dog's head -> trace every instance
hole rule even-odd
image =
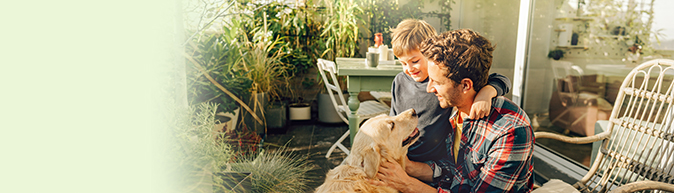
[[[395,116],[381,115],[370,119],[361,126],[359,131],[356,135],[352,148],[351,153],[345,162],[350,165],[361,165],[365,170],[368,177],[372,178],[377,172],[382,159],[394,160],[404,166],[403,159],[406,156],[409,146],[418,140],[419,136],[419,131],[417,127],[418,119],[416,113],[412,108]]]

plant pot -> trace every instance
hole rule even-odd
[[[216,115],[216,119],[220,120],[220,124],[216,125],[217,128],[222,129],[227,129],[222,131],[224,132],[234,130],[237,124],[238,119],[240,110],[240,108],[238,108],[233,111],[233,113],[228,113],[218,112]]]
[[[243,193],[248,192],[252,192],[252,178],[250,172],[220,172],[213,176],[219,178],[223,181],[221,184],[213,186],[213,193],[230,192]],[[213,180],[216,181],[218,180]]]
[[[335,109],[334,105],[333,105],[329,95],[327,94],[319,94],[318,97],[318,111],[319,109],[318,115],[319,121],[325,123],[344,123]],[[342,94],[341,98],[342,97],[344,97],[346,102],[347,97],[348,99],[348,94]],[[339,95],[335,95],[335,99],[339,100],[338,99]]]
[[[268,132],[273,133],[277,133],[277,132],[270,130],[272,129],[276,130],[285,128],[286,126],[287,119],[286,108],[286,103],[284,102],[275,102],[269,105],[268,105],[266,109],[265,116],[267,123]],[[284,133],[284,130],[283,132],[280,133]]]
[[[256,133],[264,133],[265,131],[264,125],[257,122],[249,112],[245,110],[241,110],[242,120],[250,131],[254,131]],[[260,110],[260,105],[264,110],[268,102],[268,95],[265,93],[257,93],[257,97],[258,107],[255,107],[255,101],[251,99],[251,100],[247,102],[247,105],[255,112],[256,112],[257,117],[258,117],[264,121],[266,119],[265,118],[261,109]]]
[[[578,45],[578,42],[579,34],[574,32],[572,35],[571,41],[571,45],[574,46]]]
[[[289,110],[290,120],[296,121],[305,120],[310,120],[311,118],[311,107],[309,103],[294,103],[289,105]]]

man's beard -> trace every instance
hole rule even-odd
[[[441,108],[452,108],[456,106],[459,102],[460,97],[460,93],[461,89],[456,87],[460,86],[457,84],[455,88],[451,90],[452,91],[445,96],[443,96],[443,101],[441,101]]]

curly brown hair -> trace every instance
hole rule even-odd
[[[488,39],[469,29],[458,29],[460,30],[447,31],[437,36],[425,40],[420,46],[420,51],[425,57],[434,62],[445,72],[441,72],[457,85],[463,78],[470,78],[473,82],[474,91],[478,91],[487,84],[489,70],[491,66],[494,48]]]

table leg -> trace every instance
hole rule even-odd
[[[358,126],[359,117],[356,113],[360,105],[360,101],[358,100],[358,96],[359,92],[349,92],[350,95],[348,101],[348,106],[351,112],[348,116],[349,123],[350,137],[350,141],[352,146],[353,144],[357,131],[358,133],[359,124]]]

